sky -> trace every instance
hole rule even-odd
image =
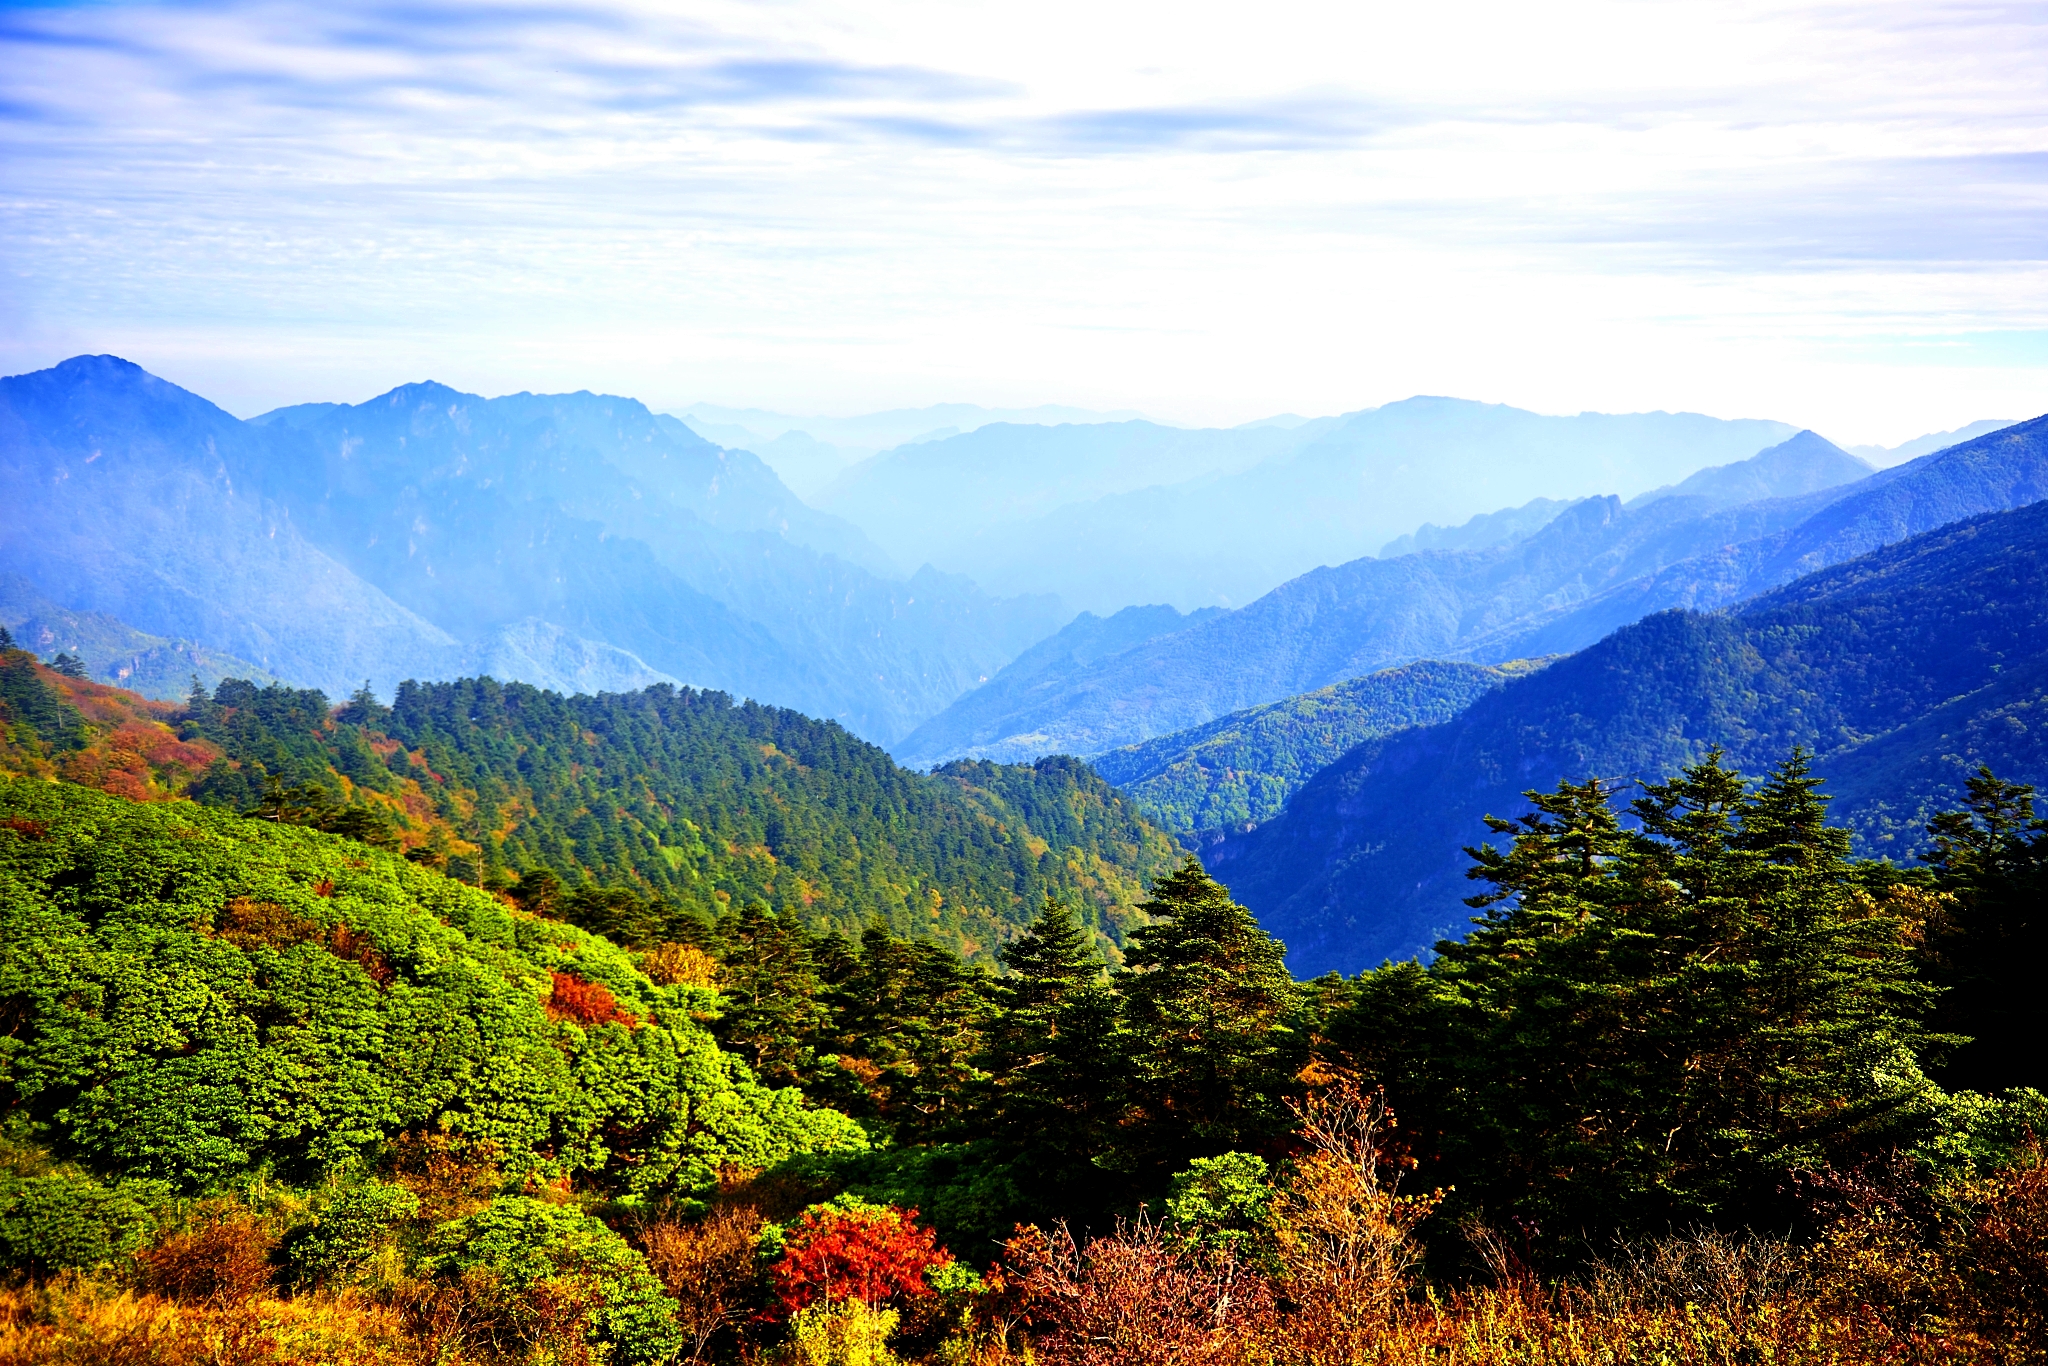
[[[2048,3],[1296,3],[707,0],[702,3],[0,3],[0,370],[19,373],[83,351],[119,353],[244,415],[292,401],[354,400],[427,377],[487,394],[593,388],[676,409],[693,402],[841,414],[950,401],[1127,409],[1190,425],[1349,411],[1422,392],[1553,412],[1685,410],[1808,424],[1847,445],[2048,412]]]

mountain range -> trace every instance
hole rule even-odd
[[[1247,606],[1084,662],[1019,659],[893,746],[909,763],[928,764],[969,752],[1015,760],[1050,751],[1092,755],[1213,721],[1230,713],[1422,658],[1492,663],[1575,651],[1623,625],[1669,607],[1720,607],[1879,546],[1977,513],[2017,506],[2048,494],[2048,427],[2038,418],[1878,473],[1809,431],[1755,455],[1623,501],[1612,494],[1573,501],[1532,535],[1482,548],[1419,551],[1389,559],[1367,558],[1302,575]]]
[[[896,409],[844,417],[799,416],[758,409],[696,403],[674,415],[712,444],[758,454],[789,488],[809,499],[853,466],[881,451],[958,435],[996,422],[1045,426],[1129,421],[1141,417],[1136,411],[1097,412],[1056,404],[1017,409],[994,409],[975,404],[945,403],[914,409]]]
[[[859,525],[904,564],[930,562],[1002,593],[1055,593],[1071,606],[1106,613],[1134,602],[1166,602],[1181,608],[1237,606],[1316,567],[1354,561],[1425,520],[1456,521],[1509,504],[1601,494],[1632,496],[1681,479],[1704,467],[1740,460],[1795,434],[1785,423],[1664,413],[1556,416],[1450,398],[1417,397],[1342,416],[1214,430],[1181,430],[1140,423],[1032,428],[998,426],[876,455],[819,495],[819,505]]]
[[[1715,747],[1753,776],[1804,746],[1833,796],[1832,821],[1852,827],[1862,852],[1909,864],[1926,845],[1925,820],[1960,805],[1964,781],[1982,762],[2010,781],[2048,783],[2048,501],[1962,520],[1795,579],[1726,612],[1662,611],[1616,631],[1590,648],[1485,694],[1453,720],[1363,743],[1301,786],[1280,816],[1246,833],[1220,835],[1203,853],[1211,869],[1289,945],[1295,972],[1350,971],[1421,951],[1466,926],[1463,846],[1487,839],[1483,816],[1516,817],[1528,808],[1522,792],[1595,777],[1622,783],[1661,779]],[[2046,418],[1963,447],[1966,459],[2039,452]],[[1870,518],[1843,513],[1835,523],[1869,528]]]
[[[721,450],[635,401],[589,394],[484,399],[432,384],[407,385],[361,405],[319,404],[283,409],[246,422],[116,357],[80,357],[46,371],[0,380],[0,494],[16,512],[0,528],[0,565],[68,609],[101,613],[140,631],[236,656],[275,676],[340,693],[368,678],[386,696],[398,680],[486,672],[577,692],[682,680],[785,702],[883,740],[898,735],[1060,623],[1051,598],[998,600],[936,570],[890,579],[887,561],[857,529],[805,506],[751,453]]]

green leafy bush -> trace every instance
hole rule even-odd
[[[343,1279],[356,1271],[397,1228],[420,1213],[420,1198],[402,1187],[373,1182],[343,1190],[320,1211],[314,1224],[298,1231],[288,1244],[287,1254],[302,1281],[329,1281]]]
[[[573,1206],[552,1204],[528,1197],[502,1197],[483,1210],[438,1229],[426,1265],[433,1273],[490,1285],[502,1294],[494,1307],[511,1316],[556,1312],[570,1305],[569,1317],[581,1318],[586,1340],[609,1345],[617,1362],[659,1361],[681,1349],[685,1337],[675,1321],[678,1309],[640,1255],[610,1228]]]
[[[105,1186],[81,1175],[0,1176],[0,1265],[25,1267],[40,1271],[99,1265],[131,1254],[151,1232],[162,1193],[146,1186]]]

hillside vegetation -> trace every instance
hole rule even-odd
[[[2048,730],[2041,703],[2048,676],[2048,502],[1957,523],[1799,580],[1730,614],[1663,612],[1482,698],[1454,721],[1362,744],[1302,787],[1280,818],[1205,851],[1216,872],[1292,947],[1296,971],[1353,968],[1412,953],[1464,928],[1469,890],[1456,845],[1479,834],[1482,818],[1526,811],[1525,789],[1581,773],[1624,782],[1671,772],[1716,747],[1746,767],[1804,745],[1835,796],[1834,813],[1867,852],[1910,865],[1924,846],[1924,826],[1935,812],[1958,805],[1978,764],[2026,783],[2048,781]]]
[[[1101,933],[1120,940],[1148,879],[1171,864],[1174,844],[1106,783],[1072,759],[1016,767],[963,761],[933,775],[913,774],[834,724],[716,694],[658,686],[636,694],[570,697],[486,680],[403,686],[390,709],[364,697],[335,710],[319,692],[229,682],[182,708],[146,703],[121,690],[61,676],[12,650],[0,662],[13,731],[4,752],[14,769],[54,774],[139,798],[188,794],[203,803],[353,833],[487,886],[508,886],[521,874],[546,867],[570,885],[629,888],[663,903],[662,914],[707,920],[756,900],[814,927],[858,933],[873,919],[983,958],[1014,932],[1048,891],[1071,895]]]
[[[1797,757],[1753,782],[1711,759],[1643,790],[1626,827],[1606,784],[1564,783],[1479,866],[1491,905],[1482,929],[1434,960],[1301,984],[1282,970],[1283,949],[1191,859],[1155,882],[1124,970],[1107,974],[1083,925],[1054,901],[1002,953],[1002,977],[872,926],[854,942],[745,907],[679,941],[620,946],[344,837],[172,802],[139,802],[43,779],[0,775],[0,1000],[7,1001],[0,1177],[0,1358],[25,1362],[652,1366],[668,1362],[970,1366],[1327,1366],[1419,1362],[1922,1363],[2048,1359],[2048,1164],[2034,1135],[2048,1120],[2032,982],[2048,837],[2026,790],[1979,775],[1962,810],[1935,821],[1936,867],[1918,874],[1853,861]],[[1966,1070],[1984,1093],[1950,1089],[1960,1037],[1985,1043]]]
[[[1358,744],[1409,726],[1435,724],[1452,718],[1493,687],[1541,665],[1528,661],[1493,668],[1452,662],[1425,662],[1385,671],[1231,715],[1199,727],[1093,757],[1092,767],[1126,794],[1152,822],[1177,834],[1248,827],[1276,816],[1300,784]]]

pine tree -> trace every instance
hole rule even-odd
[[[1284,965],[1284,948],[1189,855],[1180,868],[1154,885],[1151,899],[1140,906],[1154,921],[1136,930],[1116,985],[1122,998],[1128,1089],[1138,1112],[1127,1159],[1137,1165],[1165,1163],[1176,1169],[1191,1158],[1255,1144],[1286,1129],[1284,1101],[1306,1056],[1306,1041],[1288,1025],[1298,992]]]
[[[723,1043],[749,1059],[758,1078],[771,1085],[797,1084],[811,1078],[818,1039],[828,1020],[811,937],[791,920],[777,916],[764,904],[755,902],[722,918],[716,929],[721,991],[728,1007],[713,1029]]]
[[[1927,826],[1934,845],[1924,858],[1936,871],[1937,884],[1950,898],[1949,907],[1928,924],[1923,956],[1935,984],[1944,989],[1934,1014],[1934,1027],[1968,1038],[1938,1075],[1949,1085],[1987,1091],[2023,1086],[2048,1089],[2048,993],[2039,985],[2043,962],[2048,962],[2048,821],[2035,817],[2034,788],[2002,781],[1982,766],[1968,782],[1966,810],[1940,814]]]
[[[1511,851],[1477,850],[1475,873],[1495,886],[1474,902],[1491,908],[1465,944],[1446,943],[1428,973],[1443,994],[1360,992],[1360,1008],[1409,1002],[1428,1033],[1350,1022],[1349,1031],[1382,1050],[1378,1068],[1411,1089],[1433,1128],[1448,1132],[1446,1159],[1465,1194],[1550,1228],[1648,1228],[1760,1210],[1790,1169],[1849,1158],[1886,1138],[1925,1094],[1914,1057],[1929,1041],[1917,1022],[1927,1002],[1906,954],[1906,923],[1887,879],[1849,860],[1846,834],[1827,826],[1818,784],[1797,753],[1754,792],[1713,753],[1668,782],[1647,785],[1630,807],[1639,828],[1627,830],[1612,812],[1613,790],[1590,782],[1532,796],[1531,816],[1492,828],[1517,833]],[[1408,1095],[1395,1103],[1417,1119]]]

